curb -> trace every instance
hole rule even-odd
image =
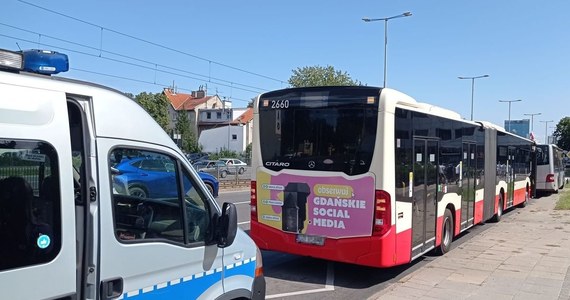
[[[250,187],[248,186],[228,186],[230,187],[223,186],[225,187],[220,186],[218,195],[219,194],[222,194],[236,192],[242,192],[249,191]]]
[[[558,199],[558,193],[549,196],[531,200],[530,205],[523,209],[516,208],[508,213],[513,216],[505,221],[499,222],[448,253],[431,261],[424,266],[391,283],[386,288],[371,295],[368,299],[477,299],[481,298],[498,299],[570,299],[570,243],[566,235],[570,230],[570,211],[557,211],[553,209]]]

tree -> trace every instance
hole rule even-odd
[[[252,143],[249,143],[246,147],[245,154],[245,158],[248,164],[249,163],[251,162],[252,154]]]
[[[168,126],[169,122],[168,113],[168,107],[169,103],[167,98],[163,93],[159,93],[155,94],[143,92],[139,94],[135,97],[135,101],[141,105],[162,128],[168,133]]]
[[[131,93],[123,93],[125,96],[133,100],[135,99],[135,96]]]
[[[210,159],[215,160],[223,158],[235,158],[239,157],[239,155],[236,151],[230,150],[224,147],[225,148],[220,149],[217,153],[211,153],[209,156]]]
[[[570,150],[570,117],[563,117],[559,122],[556,127],[556,129],[553,135],[557,140],[557,146],[558,146],[562,149],[566,150]]]
[[[320,66],[311,66],[309,67],[297,68],[296,70],[292,70],[293,74],[288,81],[292,87],[328,86],[350,86],[361,85],[360,82],[352,79],[347,72],[343,72],[339,70],[335,70],[333,66],[322,67]]]
[[[191,130],[189,121],[187,113],[185,110],[178,111],[177,122],[175,126],[176,132],[181,135],[181,146],[180,144],[181,149],[189,153],[196,153],[202,151],[202,147],[198,143],[196,136],[193,130]]]

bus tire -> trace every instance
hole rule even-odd
[[[436,250],[436,254],[442,255],[449,252],[453,239],[454,227],[453,216],[450,210],[446,209],[443,217],[442,228],[441,238],[440,243]]]
[[[493,217],[492,221],[495,222],[500,222],[501,219],[503,214],[503,198],[502,194],[500,194],[499,199],[499,203],[497,212]]]

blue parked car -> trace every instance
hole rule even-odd
[[[169,160],[144,157],[137,157],[130,159],[124,159],[118,164],[113,167],[118,174],[114,175],[114,188],[119,192],[125,192],[120,190],[128,189],[128,195],[144,198],[164,198],[177,196],[177,191],[171,188],[175,183],[175,165]],[[214,197],[218,197],[219,185],[218,180],[213,176],[206,173],[198,172],[200,177]]]

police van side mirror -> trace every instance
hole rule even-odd
[[[225,202],[222,207],[222,213],[218,220],[217,225],[217,243],[218,247],[223,248],[230,246],[233,243],[237,233],[237,210],[234,204]]]

